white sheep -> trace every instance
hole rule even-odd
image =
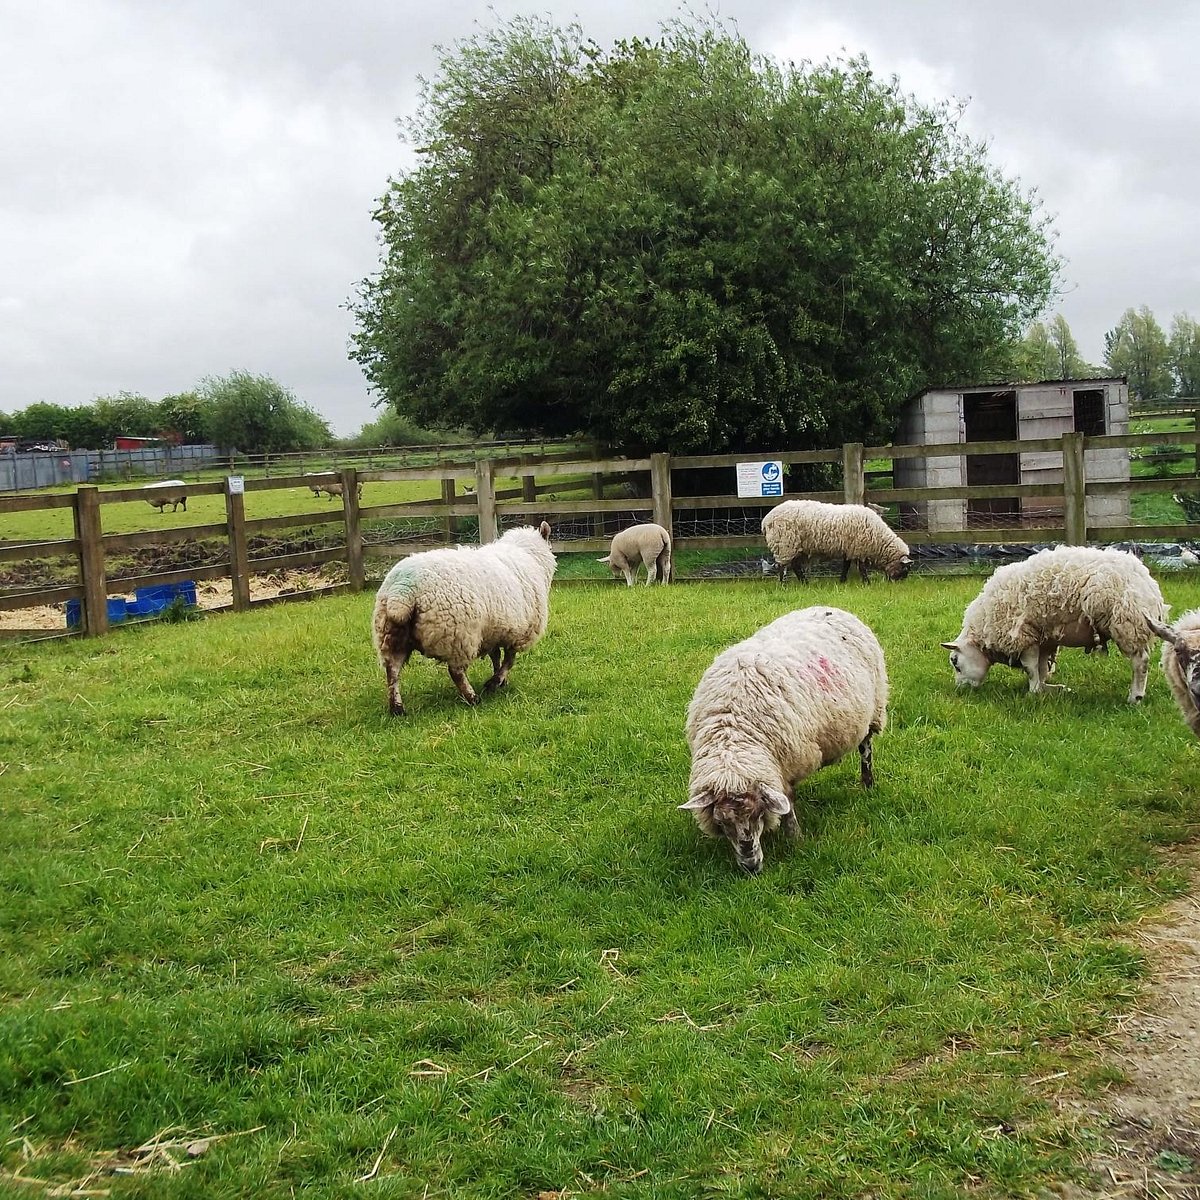
[[[391,568],[378,591],[373,614],[373,640],[386,676],[390,713],[400,715],[405,711],[400,691],[400,674],[414,650],[445,663],[463,701],[473,705],[479,700],[466,675],[467,665],[486,654],[491,658],[493,674],[484,687],[484,693],[504,687],[517,653],[533,646],[542,636],[547,626],[550,586],[557,564],[549,545],[550,527],[544,521],[537,529],[527,526],[507,531],[498,541],[478,547],[443,548],[412,554]]]
[[[787,500],[772,508],[762,520],[762,530],[783,583],[789,566],[801,581],[805,581],[808,562],[813,557],[843,559],[841,581],[846,582],[852,562],[856,562],[863,582],[869,582],[869,566],[877,567],[891,580],[905,579],[912,563],[907,544],[896,535],[877,510],[878,506],[833,504],[809,500]]]
[[[1059,646],[1106,650],[1108,640],[1114,641],[1133,666],[1129,702],[1139,702],[1145,694],[1150,649],[1155,637],[1147,621],[1164,621],[1167,610],[1156,582],[1138,557],[1122,550],[1062,546],[998,568],[966,609],[959,638],[941,644],[949,653],[957,685],[980,686],[993,663],[1026,670],[1031,693],[1062,685],[1047,684]]]
[[[691,813],[705,835],[726,837],[741,868],[754,875],[763,868],[762,835],[781,826],[790,837],[798,834],[793,785],[858,747],[862,785],[873,787],[872,738],[885,727],[888,685],[884,654],[873,632],[857,617],[841,609],[817,606],[788,613],[718,655],[700,680],[688,710],[686,732],[692,756],[688,801],[678,807]]]
[[[1200,609],[1194,609],[1185,613],[1170,626],[1154,619],[1149,620],[1150,628],[1164,640],[1160,661],[1166,679],[1182,716],[1193,733],[1200,738]]]
[[[172,511],[176,512],[180,504],[187,512],[187,493],[185,480],[173,479],[144,485],[145,490],[159,489],[156,495],[146,497],[147,503],[162,513],[168,503],[172,505]]]
[[[647,574],[646,585],[650,585],[657,578],[664,584],[669,582],[672,571],[670,533],[659,524],[647,523],[632,526],[618,532],[612,539],[609,554],[597,561],[608,564],[614,576],[623,573],[628,586],[633,586],[640,563],[645,565]]]

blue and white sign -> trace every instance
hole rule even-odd
[[[738,463],[736,468],[737,484],[737,496],[742,497],[766,497],[783,495],[783,463],[778,460],[760,462],[746,462]]]

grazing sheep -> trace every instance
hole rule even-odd
[[[322,491],[326,492],[329,500],[342,498],[344,494],[344,484],[340,481],[319,484],[314,488],[314,493],[319,497]],[[363,485],[360,481],[356,486],[356,495],[360,501],[362,497],[362,489]]]
[[[155,495],[146,497],[147,503],[162,513],[168,503],[172,505],[172,511],[176,512],[180,504],[187,512],[187,499],[186,484],[184,480],[173,479],[144,485],[146,490],[159,489]]]
[[[1149,653],[1155,637],[1147,621],[1164,621],[1167,610],[1156,582],[1140,560],[1126,551],[1062,546],[998,568],[964,612],[963,627],[956,641],[940,643],[949,653],[957,685],[980,686],[993,663],[1026,670],[1031,693],[1061,686],[1046,683],[1059,646],[1105,650],[1110,639],[1132,663],[1131,704],[1140,701],[1145,694]]]
[[[494,673],[482,689],[488,693],[504,686],[517,653],[533,646],[544,634],[548,617],[549,589],[557,564],[549,545],[550,527],[544,521],[537,529],[527,526],[507,531],[498,541],[478,547],[443,548],[412,554],[391,568],[377,594],[373,617],[373,640],[386,676],[390,712],[399,715],[405,711],[400,691],[400,675],[414,649],[445,664],[464,702],[474,705],[479,701],[465,673],[469,664],[486,653],[491,659]]]
[[[669,582],[672,570],[671,555],[671,537],[667,530],[658,524],[648,523],[631,526],[618,532],[612,539],[609,555],[597,561],[608,564],[614,576],[623,573],[628,586],[634,585],[639,563],[644,564],[647,572],[646,585],[650,585],[657,577],[664,585]]]
[[[314,475],[305,476],[310,480],[306,485],[315,497],[319,499],[321,495],[325,485],[319,478]]]
[[[752,875],[763,868],[762,835],[781,826],[790,837],[798,834],[793,785],[858,747],[862,785],[873,786],[872,736],[885,728],[888,684],[883,651],[871,630],[855,616],[840,609],[818,606],[790,612],[718,655],[699,682],[687,713],[686,732],[692,756],[688,801],[679,808],[692,812],[700,829],[708,836],[723,836],[729,841],[739,866]]]
[[[1171,627],[1157,620],[1149,620],[1150,628],[1164,640],[1161,656],[1161,666],[1177,705],[1186,723],[1194,734],[1200,738],[1200,608],[1185,612]]]
[[[846,582],[852,561],[857,563],[863,583],[869,582],[868,566],[879,568],[891,580],[905,579],[912,563],[908,547],[887,524],[873,506],[823,503],[809,500],[787,500],[772,508],[762,520],[762,529],[778,570],[780,583],[784,582],[789,566],[803,583],[809,560],[814,557],[843,559],[841,581]]]

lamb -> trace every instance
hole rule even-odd
[[[700,680],[688,710],[686,728],[692,759],[688,800],[678,808],[691,812],[703,834],[727,838],[740,868],[757,875],[763,866],[762,835],[779,828],[794,838],[799,830],[794,801],[794,784],[858,747],[862,785],[874,786],[872,738],[886,726],[888,682],[883,652],[872,630],[848,611],[817,605],[788,613],[718,655]]]
[[[172,511],[176,512],[180,504],[187,512],[187,499],[186,484],[184,480],[172,479],[145,485],[146,490],[159,489],[155,495],[146,497],[147,503],[162,513],[168,503],[172,505]]]
[[[1200,738],[1200,609],[1193,609],[1183,614],[1171,627],[1154,620],[1149,620],[1150,629],[1164,640],[1160,661],[1164,674],[1177,705],[1187,725],[1196,736]]]
[[[812,557],[843,558],[841,581],[845,583],[852,562],[856,561],[863,583],[869,582],[869,566],[880,568],[889,580],[903,580],[907,575],[912,563],[908,546],[890,528],[873,506],[824,503],[810,500],[787,500],[772,508],[762,520],[762,529],[778,571],[780,583],[784,583],[789,566],[802,582],[806,581],[807,564]]]
[[[612,539],[609,555],[597,561],[608,564],[614,576],[623,573],[628,587],[634,585],[639,563],[644,564],[647,572],[646,585],[650,585],[657,577],[664,585],[669,582],[672,571],[670,533],[659,524],[648,523],[631,526],[618,532]]]
[[[316,482],[308,485],[318,499],[322,492],[326,492],[329,499],[342,498],[344,494],[344,484],[339,480],[332,482]],[[361,500],[362,494],[362,483],[358,482],[356,488],[357,499]]]
[[[486,654],[490,657],[494,672],[482,690],[487,693],[504,687],[517,653],[533,646],[543,635],[547,626],[550,586],[557,564],[549,543],[551,528],[544,521],[537,529],[527,526],[507,531],[498,541],[478,547],[441,548],[409,555],[390,569],[377,594],[373,616],[373,640],[386,676],[390,714],[403,716],[405,709],[400,690],[400,675],[414,650],[445,663],[463,701],[474,706],[479,700],[466,675],[467,665]]]
[[[1062,545],[997,569],[964,612],[963,627],[956,641],[940,643],[949,653],[957,685],[979,686],[996,662],[1027,671],[1030,693],[1062,686],[1047,684],[1059,646],[1106,650],[1110,638],[1131,662],[1133,675],[1128,700],[1133,704],[1144,698],[1153,632],[1148,622],[1165,620],[1167,609],[1157,584],[1139,558],[1125,551]]]

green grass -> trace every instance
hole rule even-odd
[[[0,650],[0,1178],[3,1195],[39,1195],[13,1176],[137,1197],[536,1197],[540,1192],[627,1197],[924,1197],[1029,1195],[1077,1162],[1084,1146],[1057,1094],[1094,1093],[1112,1078],[1093,1041],[1132,1000],[1143,965],[1119,933],[1183,885],[1156,853],[1197,821],[1196,750],[1156,670],[1144,707],[1127,706],[1125,661],[1063,653],[1057,677],[1075,691],[1031,698],[1017,673],[998,667],[981,691],[956,694],[939,640],[952,636],[979,581],[912,579],[901,585],[693,585],[670,588],[565,588],[554,593],[549,635],[516,665],[506,693],[467,710],[440,665],[417,658],[404,675],[410,717],[390,720],[367,632],[371,595],[347,596],[108,636]],[[716,652],[785,610],[815,600],[843,605],[870,621],[886,648],[893,685],[890,727],[876,740],[876,789],[858,788],[856,755],[801,785],[803,840],[769,847],[762,877],[739,877],[726,846],[703,840],[681,812],[689,766],[682,721],[695,682]],[[234,1134],[179,1171],[129,1152],[166,1129],[168,1138]],[[1165,580],[1177,612],[1200,601],[1200,586]]]

